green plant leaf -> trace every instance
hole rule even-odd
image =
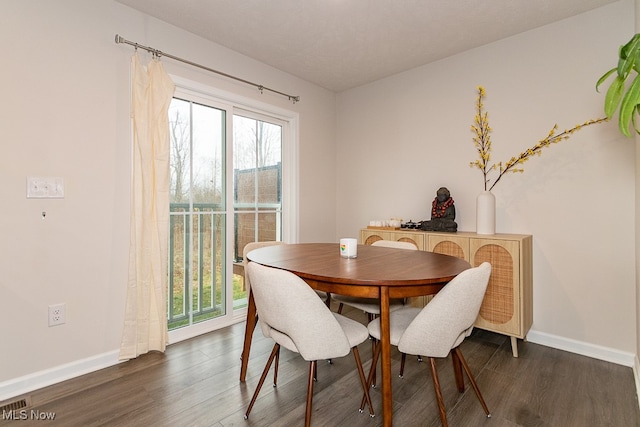
[[[621,131],[625,136],[630,137],[631,135],[629,128],[634,111],[635,113],[640,100],[640,75],[637,75],[622,99],[620,106],[619,121],[619,127]]]
[[[636,58],[633,65],[633,70],[637,72],[638,73],[640,73],[640,49],[638,49],[635,54],[636,56]]]
[[[640,41],[640,33],[636,33],[626,44],[621,46],[619,52],[619,56],[622,57],[627,57],[633,48],[634,43],[636,43],[639,39]]]
[[[632,114],[632,121],[633,127],[638,134],[640,134],[640,130],[638,130],[638,127],[636,122],[636,118],[637,114],[640,114],[640,110],[639,108],[640,106],[636,106],[635,111],[636,114]]]
[[[623,46],[620,50],[618,65],[618,75],[625,79],[628,75],[635,63],[638,56],[638,51],[640,48],[640,34],[636,34],[627,44]]]
[[[607,72],[602,76],[600,78],[597,82],[596,85],[596,91],[599,92],[599,87],[603,82],[607,80],[608,77],[617,70],[617,68],[613,68]]]
[[[616,77],[610,86],[605,97],[605,101],[604,110],[607,118],[611,118],[615,112],[622,98],[624,87],[624,80],[620,76],[616,76]]]

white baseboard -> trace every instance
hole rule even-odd
[[[23,376],[0,383],[0,402],[15,397],[20,396],[38,389],[45,387],[120,363],[118,350],[94,356]]]
[[[527,335],[527,341],[538,344],[558,349],[613,363],[634,368],[637,367],[637,357],[635,354],[571,339],[533,330],[530,330]]]
[[[637,354],[634,360],[634,369],[633,369],[636,388],[636,396],[640,396],[640,364]],[[638,400],[639,406],[640,408],[640,397]]]

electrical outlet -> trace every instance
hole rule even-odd
[[[49,305],[49,323],[48,321],[49,327],[64,324],[66,321],[66,304],[64,303],[59,304]]]

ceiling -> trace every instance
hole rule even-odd
[[[115,0],[123,4],[276,68],[335,92],[346,90],[510,36],[582,13],[619,0],[332,0]],[[163,46],[151,46],[161,50]]]

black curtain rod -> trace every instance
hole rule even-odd
[[[162,51],[127,40],[116,34],[115,39],[116,44],[122,43],[130,45],[147,51],[158,57],[164,56],[210,72],[251,85],[258,88],[261,93],[265,90],[287,97],[291,101],[295,103],[300,101],[300,97],[284,93],[246,80],[196,63],[162,52]]]

